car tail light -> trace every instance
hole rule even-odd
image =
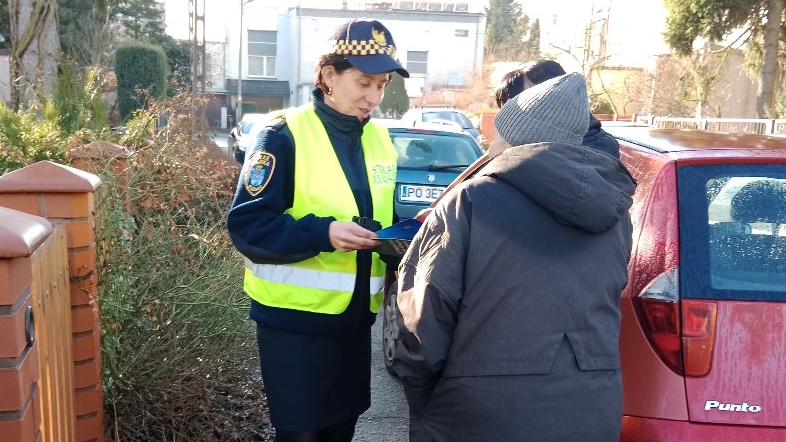
[[[676,266],[654,278],[634,300],[634,304],[641,326],[651,345],[666,365],[680,375],[683,371],[680,340],[679,297],[679,272]]]
[[[684,369],[687,376],[705,376],[711,368],[715,339],[715,333],[717,314],[717,304],[712,301],[682,299],[682,338]]]
[[[675,266],[654,278],[640,293],[634,300],[635,309],[642,328],[650,343],[663,362],[677,374],[698,377],[706,375],[711,367],[714,347],[717,312],[717,303],[711,301],[680,298],[679,287],[679,268]]]
[[[630,285],[633,305],[640,327],[655,352],[666,365],[677,374],[683,375],[683,362],[681,350],[680,320],[679,265],[679,223],[677,198],[676,169],[673,162],[665,166],[655,181],[649,193],[651,197],[647,204],[632,270]]]
[[[631,282],[633,306],[639,323],[651,346],[665,364],[676,373],[683,376],[704,376],[710,371],[714,347],[717,310],[717,304],[712,301],[681,298],[679,280],[679,227],[676,178],[676,170],[673,163],[665,167],[654,183],[642,228],[642,232]]]

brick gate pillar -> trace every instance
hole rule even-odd
[[[0,440],[16,442],[31,442],[40,440],[41,417],[39,407],[40,394],[38,385],[39,371],[37,344],[34,339],[32,311],[32,295],[33,269],[31,255],[53,231],[51,224],[44,219],[9,209],[0,207],[0,337],[0,422]]]
[[[0,205],[44,218],[54,225],[61,224],[66,227],[69,268],[74,377],[77,442],[103,441],[103,404],[100,347],[99,308],[96,297],[97,289],[94,205],[94,195],[100,184],[100,179],[93,174],[74,168],[47,161],[42,161],[0,176]]]

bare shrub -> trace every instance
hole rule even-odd
[[[248,317],[248,301],[242,290],[243,265],[226,232],[224,220],[236,186],[239,168],[208,139],[205,124],[191,125],[192,110],[205,105],[204,99],[183,93],[170,100],[152,103],[148,111],[136,113],[119,143],[131,149],[126,170],[114,175],[108,167],[97,208],[99,229],[99,300],[102,312],[102,347],[107,435],[113,441],[242,441],[267,440],[270,431],[263,402],[253,330]],[[165,118],[169,124],[165,129],[157,129],[157,122]]]

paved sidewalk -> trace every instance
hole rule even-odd
[[[372,329],[372,364],[371,381],[372,399],[371,408],[359,418],[353,442],[408,442],[408,409],[400,383],[386,371],[382,357],[382,339],[381,334],[383,318],[380,312]]]

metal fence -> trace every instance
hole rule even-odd
[[[705,130],[715,132],[744,133],[786,136],[786,119],[741,119],[719,118],[680,118],[645,116],[636,116],[635,122],[649,125],[657,128],[680,129],[694,129]]]

